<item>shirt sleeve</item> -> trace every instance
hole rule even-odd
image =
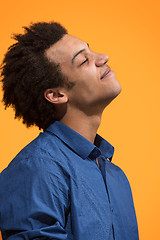
[[[69,207],[69,189],[68,176],[64,169],[58,162],[52,160],[37,158],[39,159],[27,159],[19,161],[19,163],[12,166],[7,171],[3,173],[4,177],[2,179],[3,189],[6,187],[7,191],[1,192],[0,200],[1,206],[1,227],[3,239],[11,240],[34,239],[52,239],[63,240],[67,239],[67,234],[65,230],[66,220]]]

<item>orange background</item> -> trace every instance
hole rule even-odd
[[[104,0],[98,1],[86,0],[79,1],[71,0],[67,1],[63,0],[47,0],[43,1],[35,0],[29,0],[23,3],[21,0],[10,1],[5,1],[1,2],[0,27],[0,45],[1,49],[0,54],[0,61],[2,61],[3,56],[7,49],[14,41],[10,39],[11,33],[16,33],[23,32],[22,27],[30,24],[30,22],[45,21],[55,20],[61,23],[68,29],[69,33],[76,36],[90,44],[91,49],[97,52],[106,53],[110,59],[109,64],[114,71],[122,86],[122,92],[108,107],[103,114],[102,123],[98,131],[106,139],[115,147],[115,153],[113,158],[113,162],[124,170],[131,184],[136,212],[138,221],[140,240],[160,239],[159,235],[160,197],[160,189],[159,185],[160,181],[160,151],[159,142],[160,130],[159,126],[160,120],[160,115],[159,111],[160,103],[159,95],[160,89],[160,76],[159,72],[160,68],[160,31],[159,33],[160,20],[159,15],[160,9],[158,0],[147,1],[141,0],[130,1],[126,0],[108,1]],[[16,154],[28,143],[38,135],[39,130],[35,127],[28,129],[22,125],[21,121],[14,120],[14,114],[12,109],[4,110],[3,106],[0,102],[0,132],[1,136],[0,141],[0,172],[4,169]],[[0,98],[2,98],[2,91],[0,91]]]

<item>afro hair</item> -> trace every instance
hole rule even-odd
[[[46,89],[62,86],[72,87],[66,76],[63,75],[60,68],[60,65],[49,61],[45,55],[45,50],[58,41],[67,33],[67,30],[58,23],[54,22],[38,22],[30,25],[29,27],[24,27],[24,34],[14,34],[13,37],[17,42],[9,47],[1,66],[1,75],[3,86],[2,86],[4,94],[2,100],[5,106],[5,109],[10,106],[15,110],[15,118],[22,119],[24,124],[28,127],[35,125],[39,127],[39,129],[46,129],[49,125],[55,121],[55,106],[44,98],[44,93]]]

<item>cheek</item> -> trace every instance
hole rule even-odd
[[[88,88],[98,85],[98,79],[99,81],[98,73],[95,67],[87,67],[83,69],[83,70],[79,79],[80,83],[82,80],[82,84]]]
[[[73,101],[73,99],[82,99],[82,97],[84,101],[88,101],[89,99],[91,100],[96,94],[99,90],[99,84],[100,82],[98,73],[96,68],[94,67],[89,67],[88,66],[78,69],[75,71],[72,69],[64,73],[68,76],[68,80],[75,83],[75,85],[71,90],[69,94],[70,94],[70,100]]]
[[[71,91],[70,94],[69,99],[70,97],[70,102],[72,102],[72,103],[80,106],[84,105],[84,107],[93,103],[98,96],[99,91],[98,86],[94,84],[92,80],[91,81],[79,82],[77,81],[75,85]]]
[[[78,90],[82,92],[84,94],[92,94],[97,91],[98,87],[98,83],[97,78],[95,74],[89,74],[87,73],[83,75],[82,78],[77,79],[76,83]]]

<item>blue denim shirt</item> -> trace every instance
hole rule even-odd
[[[0,175],[0,228],[2,232],[3,239],[14,240],[30,239],[87,240],[138,240],[138,232],[137,223],[130,185],[123,171],[111,162],[114,150],[112,145],[97,134],[93,144],[75,131],[60,122],[56,121],[55,123],[51,124],[47,130],[42,133],[28,145],[13,159],[9,165]],[[96,157],[99,161],[100,169],[97,164]]]

